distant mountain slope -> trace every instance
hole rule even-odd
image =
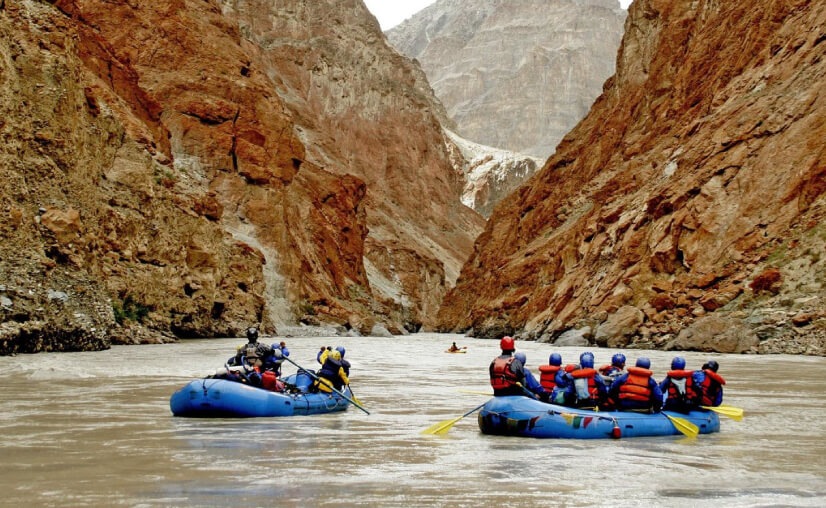
[[[804,0],[720,2],[713,0],[636,0],[631,6],[615,74],[587,117],[566,137],[544,168],[496,209],[454,289],[447,296],[439,315],[442,330],[465,330],[491,337],[507,332],[550,341],[573,327],[600,345],[824,354],[826,345],[826,144],[826,3]]]
[[[392,44],[404,53],[419,60],[434,90],[457,125],[456,132],[465,138],[481,144],[546,158],[552,154],[558,142],[588,111],[595,98],[601,93],[603,83],[612,75],[626,14],[617,0],[439,0],[386,34]]]

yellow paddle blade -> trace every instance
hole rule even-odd
[[[695,425],[689,421],[682,418],[670,416],[670,415],[663,413],[672,423],[676,429],[688,437],[692,438],[696,438],[699,433],[699,428]]]
[[[442,435],[447,433],[451,429],[454,424],[463,418],[463,416],[439,422],[426,429],[420,432],[421,434]]]
[[[482,395],[492,397],[493,395],[492,393],[479,391],[463,390],[458,390],[458,392],[462,393],[478,395]]]
[[[704,409],[710,410],[722,415],[730,418],[736,421],[741,421],[744,415],[744,409],[731,406],[726,406],[722,405],[717,407],[709,406],[700,406]]]

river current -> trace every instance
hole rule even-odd
[[[169,396],[190,380],[212,374],[244,341],[239,339],[191,340],[169,345],[124,346],[101,352],[26,355],[0,358],[0,506],[304,506],[311,503],[326,506],[635,506],[826,506],[826,358],[786,356],[750,356],[685,353],[689,369],[715,358],[727,383],[724,403],[744,408],[747,416],[740,422],[721,418],[721,432],[689,441],[677,436],[612,440],[546,440],[482,435],[474,414],[458,422],[446,436],[422,436],[419,431],[439,421],[456,417],[484,402],[487,397],[458,391],[489,391],[487,366],[499,352],[496,341],[470,339],[457,335],[422,334],[392,338],[286,338],[293,361],[314,369],[317,347],[345,345],[352,368],[351,387],[371,416],[352,408],[345,412],[304,417],[253,419],[186,419],[171,416]],[[583,348],[553,348],[549,345],[517,341],[534,373],[553,350],[561,353],[566,363],[576,361]],[[658,381],[668,368],[673,353],[625,351],[631,365],[638,354],[649,356]],[[469,347],[467,354],[444,354],[452,340]],[[593,349],[598,364],[607,363],[614,351]],[[285,375],[296,370],[285,363]]]

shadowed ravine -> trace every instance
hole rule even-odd
[[[569,506],[609,504],[613,506],[723,504],[727,506],[781,505],[822,506],[826,500],[826,461],[824,391],[826,360],[817,357],[715,355],[728,382],[725,403],[746,409],[744,421],[723,420],[721,432],[686,443],[675,437],[596,441],[535,440],[481,435],[473,416],[458,422],[446,437],[422,436],[418,432],[435,422],[457,416],[483,402],[485,397],[458,393],[458,389],[487,390],[487,365],[497,352],[496,343],[453,335],[422,334],[406,338],[286,339],[296,363],[312,367],[318,346],[344,344],[353,367],[352,389],[371,413],[370,417],[355,410],[329,415],[275,419],[223,420],[172,418],[168,406],[169,396],[190,379],[204,376],[220,366],[242,341],[235,339],[185,341],[178,344],[136,348],[116,347],[104,352],[25,355],[0,358],[1,490],[8,505],[248,506],[321,504],[327,506],[478,506],[483,505],[536,506],[549,501]],[[548,345],[518,342],[533,372],[552,350]],[[657,378],[662,377],[672,354],[650,351]],[[470,347],[467,355],[451,355],[441,352],[453,341]],[[686,353],[692,368],[713,355]],[[576,348],[560,348],[564,360],[573,360],[583,350]],[[595,350],[597,363],[608,361],[613,351]]]

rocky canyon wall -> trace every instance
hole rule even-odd
[[[567,135],[545,167],[495,211],[440,311],[440,328],[493,337],[505,332],[545,341],[559,340],[623,347],[824,354],[826,342],[826,292],[822,283],[826,267],[826,144],[826,3],[808,0],[721,2],[714,0],[636,0],[630,8],[615,74],[585,119]]]
[[[399,50],[420,62],[438,96],[457,125],[456,132],[463,137],[481,144],[526,154],[544,159],[551,155],[561,138],[583,118],[613,72],[626,14],[617,0],[440,0],[388,32],[388,38]]]
[[[235,336],[250,324],[262,323],[267,330],[300,319],[337,324],[367,334],[375,323],[400,333],[425,324],[464,258],[483,220],[459,202],[460,184],[441,140],[438,112],[428,112],[427,89],[399,57],[364,81],[392,107],[409,110],[403,126],[375,111],[346,119],[358,107],[339,108],[345,102],[311,72],[323,63],[291,53],[280,66],[278,52],[258,44],[244,16],[267,18],[271,11],[247,11],[230,2],[173,0],[153,2],[61,0],[50,2],[8,0],[0,4],[0,214],[0,353],[102,348],[113,342],[158,341],[170,336]],[[321,25],[303,26],[310,18],[293,18],[286,24],[306,39],[306,47],[326,47],[325,36],[346,47],[356,41],[385,46],[377,24],[358,1],[346,11],[363,18],[364,32],[313,33]],[[335,60],[344,54],[332,53],[338,71],[359,75],[359,66],[379,65],[370,59]],[[385,275],[395,299],[373,289],[368,268]],[[417,244],[390,237],[406,227],[420,232]],[[312,107],[325,101],[332,111]],[[396,75],[408,79],[392,87]],[[360,138],[356,148],[341,146]],[[270,2],[251,6],[270,9]],[[418,133],[410,141],[406,129]],[[342,132],[353,125],[362,130]]]

